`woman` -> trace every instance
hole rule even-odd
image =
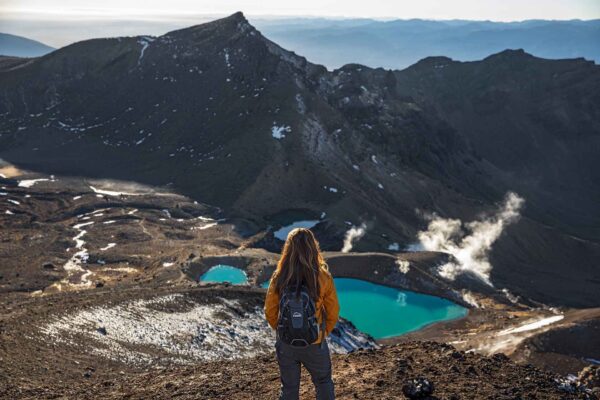
[[[272,276],[266,297],[265,310],[267,321],[273,329],[277,330],[276,353],[281,375],[281,400],[299,399],[301,364],[308,370],[315,386],[317,400],[334,399],[334,385],[332,379],[331,361],[326,337],[334,328],[338,319],[339,305],[333,279],[322,256],[317,240],[309,229],[297,228],[289,233],[276,269]],[[314,329],[313,337],[317,338],[311,343],[307,343],[302,340],[289,340],[294,334],[286,334],[290,314],[298,318],[295,328],[312,324],[321,328]],[[295,302],[303,305],[302,312],[288,312],[288,307],[294,307]],[[310,298],[309,304],[302,302],[302,293],[307,294],[306,299]],[[310,314],[313,310],[316,323]],[[311,332],[310,328],[302,332]],[[289,322],[290,330],[293,324]]]

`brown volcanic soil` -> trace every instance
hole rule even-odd
[[[365,350],[345,355],[335,355],[333,359],[334,377],[338,399],[381,399],[404,398],[401,389],[405,380],[423,376],[435,383],[435,398],[446,399],[573,399],[585,397],[566,394],[558,389],[553,375],[529,366],[518,366],[501,354],[489,358],[457,351],[452,346],[430,342],[411,342],[383,348],[379,350]],[[159,398],[206,399],[277,399],[279,373],[274,354],[252,359],[203,363],[192,367],[174,367],[142,371],[112,370],[107,366],[90,366],[90,362],[79,365],[80,377],[75,376],[56,382],[46,381],[43,375],[22,376],[0,389],[0,395],[4,398],[99,398],[114,399],[127,398],[136,399]],[[305,372],[300,395],[302,399],[314,398],[314,393]],[[50,368],[59,370],[66,365],[56,364]]]
[[[0,320],[0,398],[13,399],[76,398],[81,399],[160,398],[205,399],[276,399],[278,389],[278,371],[274,354],[233,361],[199,362],[192,366],[173,365],[164,367],[143,367],[120,363],[66,346],[38,339],[36,329],[55,313],[72,311],[108,302],[114,303],[133,298],[146,298],[162,294],[191,290],[148,286],[123,288],[117,290],[103,289],[57,293],[44,297],[26,297],[16,292],[4,298],[4,312]],[[440,399],[570,399],[583,398],[560,391],[555,380],[557,376],[528,365],[517,365],[501,354],[488,357],[460,351],[449,345],[425,341],[411,341],[374,350],[362,350],[350,354],[333,356],[334,372],[338,399],[372,399],[403,398],[401,388],[406,380],[421,376],[429,379],[436,385],[435,395]],[[192,289],[197,296],[206,293],[208,301],[215,296],[255,299],[256,290],[239,288]],[[314,392],[305,373],[301,399],[314,398]]]
[[[0,398],[168,398],[177,396],[182,398],[267,399],[276,397],[278,373],[273,355],[236,361],[200,362],[193,366],[174,365],[158,369],[125,364],[47,340],[40,340],[38,329],[55,315],[89,309],[102,304],[149,298],[161,294],[205,291],[192,281],[208,268],[221,261],[247,270],[251,283],[260,284],[269,276],[277,256],[262,249],[248,248],[257,232],[253,222],[221,220],[221,211],[164,190],[123,183],[60,177],[54,181],[39,182],[30,187],[19,187],[16,180],[6,179],[2,188],[5,210],[1,212],[0,263]],[[331,252],[326,254],[334,275],[367,279],[377,283],[443,296],[464,303],[463,298],[466,293],[486,308],[470,310],[468,318],[434,325],[404,337],[386,341],[381,350],[334,356],[335,376],[339,398],[372,399],[401,398],[401,386],[406,379],[421,376],[429,377],[436,385],[437,397],[472,399],[531,398],[548,399],[571,398],[558,391],[553,375],[531,367],[515,365],[506,358],[460,353],[444,343],[453,343],[458,350],[475,350],[493,356],[484,346],[494,342],[499,331],[553,315],[549,310],[532,309],[522,304],[514,304],[495,293],[488,293],[465,282],[450,284],[431,275],[431,269],[445,256],[438,253],[386,254],[381,253],[345,254]],[[573,346],[572,340],[596,337],[598,310],[563,311],[566,319],[542,331],[517,337],[503,350],[522,363],[532,362],[541,367],[554,367],[558,359],[560,373],[575,372],[583,366],[582,357],[595,357],[589,346]],[[263,292],[250,288],[208,288],[209,292],[255,304]],[[82,230],[89,258],[80,271],[67,270],[65,266],[74,253],[75,237]],[[409,273],[399,273],[397,258],[410,262]],[[122,195],[95,193],[89,185],[103,190],[128,192]],[[313,396],[306,378],[303,387],[303,399]],[[75,226],[91,221],[95,223],[79,228]],[[20,179],[23,172],[14,170],[14,175]],[[114,247],[103,250],[111,242]]]

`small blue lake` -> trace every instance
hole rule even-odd
[[[231,266],[223,264],[219,264],[212,267],[205,273],[200,277],[200,282],[222,283],[226,282],[237,285],[240,284],[248,284],[248,279],[246,273],[242,270],[238,268]]]
[[[420,329],[432,323],[460,318],[467,314],[467,309],[443,298],[392,288],[362,280],[349,278],[334,278],[340,305],[340,315],[349,320],[360,330],[369,334],[376,339],[380,339],[397,336]],[[265,288],[269,286],[269,281],[260,285]]]

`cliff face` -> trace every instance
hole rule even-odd
[[[428,58],[403,71],[388,71],[351,64],[331,72],[268,41],[238,13],[224,19],[154,37],[101,39],[79,42],[27,63],[9,63],[0,73],[0,157],[34,170],[92,177],[116,178],[169,186],[200,201],[223,208],[228,216],[251,219],[259,232],[283,214],[300,211],[303,216],[326,214],[326,221],[315,229],[328,250],[339,250],[347,226],[366,222],[366,233],[355,249],[381,251],[396,243],[399,250],[416,241],[416,233],[427,225],[419,211],[470,221],[493,209],[508,191],[514,191],[525,199],[524,218],[508,228],[491,253],[492,281],[516,294],[546,303],[579,306],[599,305],[595,293],[600,289],[596,261],[600,258],[598,153],[600,144],[599,66],[582,60],[543,60],[519,51],[506,51],[477,62],[459,63],[446,58]]]

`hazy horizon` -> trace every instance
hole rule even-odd
[[[159,35],[172,30],[202,23],[242,11],[251,22],[258,21],[296,19],[316,19],[346,21],[351,20],[408,20],[415,19],[439,21],[463,20],[468,21],[487,21],[505,23],[535,20],[563,21],[600,19],[600,2],[593,0],[558,0],[550,2],[546,0],[533,0],[526,3],[516,0],[495,1],[491,0],[456,0],[452,2],[441,2],[437,0],[424,0],[420,2],[387,2],[383,0],[373,0],[369,2],[347,1],[342,4],[315,0],[307,0],[301,3],[266,0],[259,4],[245,0],[222,0],[217,2],[182,0],[172,0],[169,4],[169,9],[165,9],[164,2],[157,0],[105,0],[99,8],[97,2],[90,0],[61,0],[50,3],[40,0],[0,0],[0,32],[24,36],[55,47],[61,47],[76,41],[99,37],[107,37],[150,34]]]
[[[208,22],[217,19],[225,17],[234,13],[212,14],[172,14],[167,17],[158,18],[142,17],[119,18],[104,16],[88,16],[62,15],[61,18],[53,14],[41,14],[23,13],[12,15],[3,11],[0,15],[0,32],[20,36],[39,41],[47,45],[58,48],[83,40],[106,37],[150,35],[157,36],[164,34],[170,31]],[[326,21],[332,23],[354,21],[358,24],[373,21],[407,21],[414,20],[444,22],[460,21],[475,22],[490,22],[502,24],[516,24],[531,21],[566,22],[573,21],[589,22],[599,20],[600,16],[587,19],[578,18],[562,19],[552,19],[536,18],[508,21],[484,19],[453,18],[449,19],[413,17],[407,18],[385,17],[356,17],[313,15],[280,15],[252,14],[244,13],[250,23],[258,25],[273,23],[280,23],[286,20],[301,20]]]

